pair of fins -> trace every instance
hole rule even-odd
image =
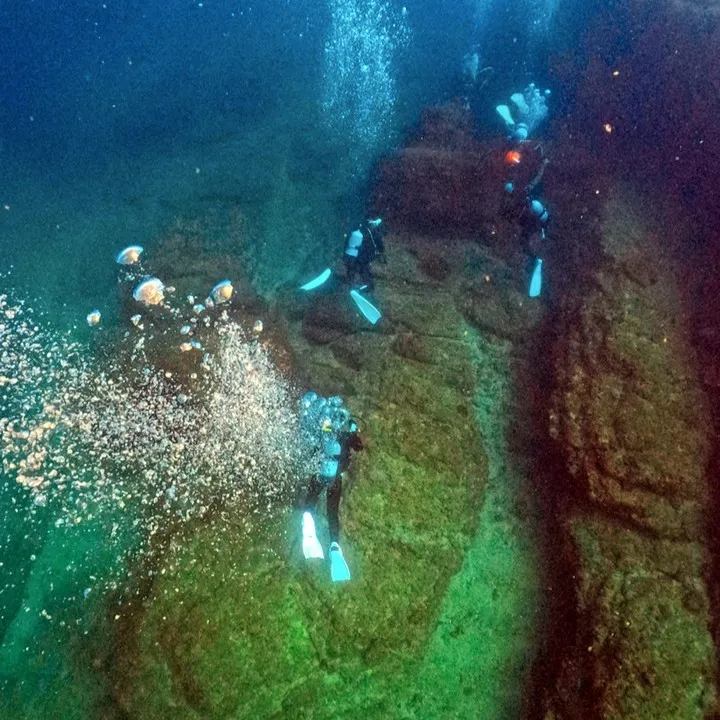
[[[366,298],[357,289],[353,289],[349,292],[351,297],[362,314],[373,326],[381,319],[382,315],[380,311]],[[542,286],[542,266],[543,262],[541,258],[536,258],[529,289],[529,298],[535,298],[541,296]],[[330,268],[326,268],[320,275],[300,287],[301,290],[306,291],[315,289],[323,285],[331,277],[331,272]]]
[[[317,537],[314,520],[311,513],[307,511],[303,515],[302,525],[303,539],[303,552],[305,559],[324,559],[324,553],[321,545]],[[331,569],[331,578],[333,582],[345,582],[351,580],[351,575],[340,546],[337,542],[332,542],[329,549]]]
[[[524,93],[514,93],[511,97],[511,101],[515,106],[521,118],[526,116],[531,111],[523,94]],[[504,104],[496,106],[496,111],[503,120],[508,128],[513,128],[516,124],[509,106]]]
[[[350,296],[363,316],[374,326],[381,318],[383,314],[365,297],[356,289],[350,290]],[[301,286],[299,290],[306,291],[313,290],[325,284],[330,278],[332,273],[330,268],[326,268],[323,272],[313,279]]]

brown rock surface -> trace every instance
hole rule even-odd
[[[555,687],[546,694],[547,718],[705,718],[715,701],[714,664],[708,597],[703,574],[707,560],[704,517],[709,499],[704,475],[708,457],[708,415],[682,325],[682,310],[670,268],[637,200],[626,191],[613,194],[602,209],[600,235],[604,257],[590,282],[576,289],[575,305],[565,311],[555,357],[556,388],[550,410],[550,430],[569,478],[570,493],[558,493],[566,571],[573,574],[575,618],[561,618],[563,646],[552,649],[562,657]]]
[[[493,144],[481,143],[473,137],[472,115],[456,102],[425,111],[417,139],[384,163],[373,203],[393,224],[423,233],[431,232],[440,237],[452,236],[458,233],[475,233],[496,219],[503,199],[504,150],[501,142]]]

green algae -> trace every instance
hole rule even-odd
[[[178,717],[386,717],[401,714],[407,685],[414,683],[452,576],[458,571],[475,534],[488,469],[472,410],[473,365],[468,343],[423,336],[438,364],[412,362],[390,353],[391,340],[381,335],[367,335],[361,348],[362,368],[360,372],[321,357],[324,350],[296,347],[314,386],[322,389],[328,376],[352,383],[358,393],[349,401],[361,412],[367,448],[358,458],[342,504],[343,546],[354,577],[349,584],[333,587],[325,563],[304,563],[298,553],[299,518],[296,513],[274,520],[259,515],[248,519],[249,531],[241,537],[216,539],[217,528],[200,528],[179,543],[183,550],[159,569],[135,622],[128,625],[120,671],[125,680],[119,694],[123,708],[134,716],[150,718],[168,708]],[[400,317],[404,307],[401,299],[393,312]],[[319,531],[322,540],[327,533],[321,520]],[[435,326],[450,329],[445,319]]]
[[[538,520],[518,510],[531,491],[527,470],[509,451],[507,434],[513,393],[509,356],[510,342],[489,340],[472,332],[477,376],[475,410],[489,461],[488,483],[477,532],[459,573],[453,578],[443,602],[443,608],[420,670],[417,688],[410,702],[415,717],[441,718],[491,717],[500,720],[522,717],[529,671],[536,650],[539,633],[541,609],[538,604],[540,582],[537,532]]]
[[[299,514],[292,510],[251,510],[234,518],[216,517],[181,528],[148,567],[141,561],[131,568],[139,597],[111,596],[104,619],[97,619],[83,658],[46,666],[56,677],[56,708],[68,717],[268,718],[469,717],[479,708],[490,717],[514,717],[519,710],[537,631],[537,554],[527,516],[526,469],[509,456],[508,423],[516,411],[511,378],[512,343],[484,338],[465,325],[454,293],[444,288],[388,282],[380,289],[390,320],[388,334],[365,332],[341,338],[326,348],[306,347],[296,336],[293,349],[311,385],[326,393],[338,385],[348,388],[351,407],[360,413],[368,450],[357,457],[342,504],[343,546],[354,577],[350,584],[333,587],[326,563],[304,563],[299,548]],[[91,663],[110,687],[114,704],[97,710],[96,697],[108,688],[88,689],[89,704],[69,705],[85,679],[92,685]],[[399,335],[410,332],[422,346],[421,361],[397,353]],[[33,705],[34,717],[53,716],[49,704],[47,712]],[[321,540],[327,540],[326,528],[320,521]],[[218,223],[227,226],[225,213],[218,214]]]
[[[125,685],[119,688],[120,703],[139,718],[155,718],[170,711],[176,717],[270,717],[280,707],[284,693],[313,668],[313,653],[292,588],[280,529],[285,522],[282,514],[258,522],[248,518],[229,525],[218,520],[198,529],[167,552],[165,564],[158,568],[151,595],[140,605],[129,608],[120,668]]]
[[[371,417],[365,417],[369,451],[359,458],[357,478],[344,506],[345,527],[358,577],[344,591],[342,603],[334,608],[323,635],[332,647],[343,648],[342,665],[355,668],[352,682],[344,694],[334,693],[332,712],[325,716],[315,708],[315,717],[378,717],[398,715],[406,684],[416,682],[414,678],[450,578],[458,568],[473,536],[485,473],[483,458],[472,422],[458,423],[454,416],[464,397],[441,382],[442,368],[409,362],[387,355]],[[383,352],[387,341],[378,338],[375,351]],[[467,352],[460,344],[455,352]]]

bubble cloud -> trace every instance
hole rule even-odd
[[[274,364],[268,348],[224,313],[206,329],[213,353],[200,350],[198,371],[180,376],[148,361],[145,350],[138,351],[133,338],[133,352],[123,344],[97,352],[66,334],[48,330],[25,303],[10,302],[5,294],[0,297],[0,396],[4,413],[0,420],[0,449],[5,477],[25,491],[32,507],[51,513],[56,527],[80,525],[100,516],[127,518],[145,535],[146,545],[167,524],[201,519],[216,508],[245,513],[250,506],[285,500],[315,467],[315,456],[300,431],[295,390]],[[167,352],[182,353],[176,344]]]

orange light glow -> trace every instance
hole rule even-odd
[[[521,153],[515,150],[512,150],[507,152],[505,156],[505,164],[510,166],[513,165],[518,165],[521,161]]]

